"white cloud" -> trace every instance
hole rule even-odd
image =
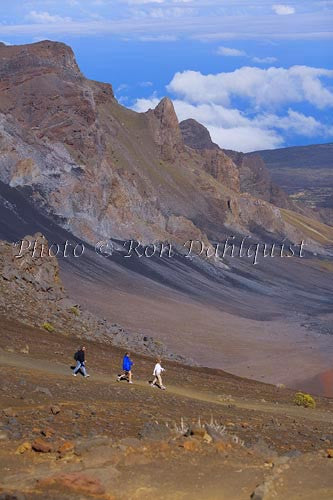
[[[125,4],[126,3],[130,5],[137,5],[154,4],[163,4],[164,2],[164,0],[125,0]]]
[[[294,66],[288,69],[271,67],[266,69],[245,66],[232,72],[206,75],[195,71],[187,71],[176,73],[167,88],[172,93],[190,102],[199,103],[212,102],[229,106],[233,98],[247,99],[251,105],[257,108],[273,108],[285,104],[299,102],[307,102],[322,110],[327,106],[333,106],[333,92],[321,81],[321,77],[333,78],[333,70],[303,66]]]
[[[57,15],[51,15],[49,12],[45,11],[41,12],[43,11],[38,12],[34,10],[29,12],[27,19],[35,23],[47,24],[52,23],[61,23],[65,22],[68,23],[72,21],[70,17],[64,17]]]
[[[282,4],[274,4],[272,7],[273,11],[278,15],[290,15],[295,13],[296,11],[294,7],[288,5]]]
[[[266,130],[261,128],[257,128],[250,124],[248,127],[236,127],[227,129],[220,127],[208,126],[213,142],[219,144],[222,148],[236,150],[234,151],[248,152],[265,149],[274,149],[283,146],[283,137],[273,130]]]
[[[309,137],[317,135],[328,136],[332,133],[332,129],[330,126],[326,126],[321,123],[312,116],[307,116],[302,113],[289,109],[288,110],[287,114],[283,116],[278,116],[274,114],[262,115],[258,115],[253,121],[254,125],[256,123],[262,128],[277,129],[281,131],[290,132],[300,135]]]
[[[147,35],[145,36],[139,36],[138,40],[142,42],[173,42],[177,41],[177,37],[172,35],[157,35],[155,36],[151,35]]]
[[[277,61],[278,59],[275,57],[271,57],[267,56],[269,57],[254,57],[253,56],[252,61],[258,64],[271,64]]]
[[[252,57],[248,54],[245,51],[233,48],[222,46],[221,46],[217,49],[216,53],[223,56],[230,57],[245,57],[250,59],[254,62],[260,64],[271,64],[277,61],[277,58],[273,57]]]
[[[191,15],[195,14],[196,10],[192,9],[180,7],[176,7],[164,8],[159,7],[157,8],[152,8],[145,10],[135,10],[133,13],[135,17],[149,17],[154,19],[177,18],[182,18]]]
[[[124,83],[122,84],[121,84],[117,87],[116,92],[121,92],[129,90],[130,86],[128,84]]]
[[[224,46],[220,46],[217,50],[217,54],[220,55],[230,57],[237,57],[246,56],[246,52],[233,48],[226,47]]]
[[[159,103],[161,99],[160,99],[156,97],[152,97],[150,98],[141,98],[137,99],[133,107],[134,110],[140,113],[143,113],[150,109],[154,109]]]
[[[295,11],[294,15],[276,15],[266,0],[256,0],[253,4],[247,0],[236,0],[232,2],[225,0],[195,0],[191,1],[171,0],[84,0],[30,0],[26,2],[11,0],[16,7],[18,14],[14,16],[9,14],[6,23],[0,24],[0,39],[10,39],[14,36],[27,37],[40,36],[46,38],[73,36],[84,36],[109,35],[132,39],[143,37],[172,36],[177,39],[222,40],[221,45],[227,45],[229,40],[274,40],[287,39],[294,40],[332,39],[332,15],[322,2],[303,2],[300,12]],[[285,7],[281,10],[286,12],[295,8],[282,4],[275,4]],[[30,15],[24,17],[26,10],[20,7],[20,3],[30,10]],[[97,11],[102,17],[94,20]],[[294,0],[290,5],[297,5]]]
[[[167,0],[124,0],[124,3],[126,3],[130,5],[138,5],[157,4],[163,4],[168,3]],[[172,3],[180,3],[178,4],[185,3],[190,3],[194,0],[172,0]]]
[[[153,82],[149,81],[141,81],[143,82],[139,82],[139,86],[144,88],[151,87],[153,86]]]

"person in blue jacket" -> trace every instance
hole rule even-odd
[[[123,363],[122,367],[124,372],[123,374],[118,376],[117,379],[119,381],[123,380],[127,380],[131,385],[132,383],[132,368],[133,362],[130,358],[130,353],[127,352],[124,357],[123,359]]]

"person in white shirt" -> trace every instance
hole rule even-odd
[[[161,388],[159,389],[165,390],[166,388],[163,384],[161,376],[161,373],[166,370],[161,366],[161,358],[157,358],[156,361],[156,365],[155,365],[153,373],[154,379],[151,383],[151,386],[155,387],[159,386]]]

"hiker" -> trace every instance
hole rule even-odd
[[[123,358],[123,361],[122,368],[124,372],[122,375],[118,375],[117,380],[117,381],[126,380],[131,384],[133,383],[132,380],[132,373],[131,369],[133,364],[133,362],[130,358],[130,353],[127,352]]]
[[[161,376],[161,373],[166,370],[161,366],[161,359],[159,356],[156,360],[156,364],[153,371],[154,379],[150,384],[150,385],[154,387],[158,387],[163,390],[167,389],[166,388],[163,384]],[[158,385],[157,383],[158,381]]]
[[[80,371],[82,372],[85,378],[89,377],[89,374],[87,374],[85,366],[85,350],[86,350],[85,346],[83,346],[75,353],[74,358],[76,361],[76,366],[73,373],[73,376],[77,376],[77,372]]]

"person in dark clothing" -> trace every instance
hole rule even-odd
[[[130,358],[130,353],[127,352],[124,357],[122,367],[124,372],[123,374],[118,376],[117,379],[119,381],[123,380],[127,380],[131,385],[132,383],[132,373],[131,369],[133,364],[132,360]]]
[[[77,376],[77,372],[80,371],[82,372],[85,378],[89,377],[89,374],[87,374],[85,366],[85,353],[86,349],[83,345],[75,354],[76,366],[73,373],[73,376]]]

